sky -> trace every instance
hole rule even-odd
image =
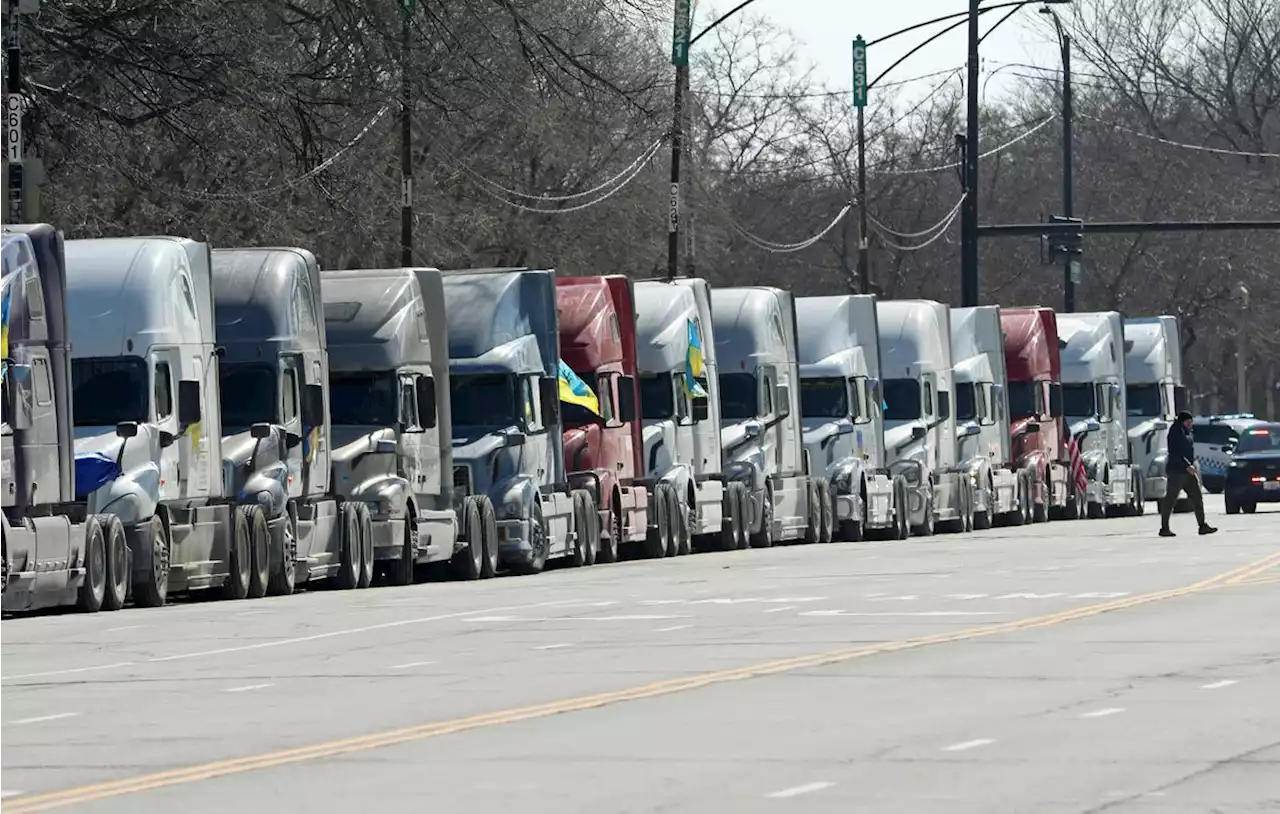
[[[757,0],[741,13],[756,14],[793,33],[798,54],[814,68],[815,76],[835,88],[851,87],[851,42],[859,33],[867,42],[913,24],[968,9],[968,0]],[[1011,74],[1032,75],[1042,73],[1017,67],[1003,67],[1008,63],[1026,63],[1056,70],[1061,66],[1057,43],[1049,19],[1037,12],[1039,5],[1030,5],[1020,9],[983,42],[981,53],[986,98],[991,99],[1023,80]],[[890,82],[962,67],[966,60],[966,28],[963,24],[922,49],[884,78]],[[868,73],[874,78],[913,47],[955,21],[949,21],[900,36],[868,50]],[[738,0],[700,0],[694,30],[699,31],[718,16],[737,5]],[[906,96],[917,96],[935,87],[945,77],[935,76],[901,88]],[[1007,13],[1002,9],[982,16],[983,32]]]

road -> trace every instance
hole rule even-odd
[[[1280,511],[1223,517],[1220,500],[1210,499],[1218,536],[1199,538],[1189,515],[1175,517],[1176,539],[1156,538],[1156,518],[1083,521],[889,543],[792,546],[550,572],[530,577],[344,592],[322,591],[260,601],[178,603],[162,609],[12,619],[2,624],[4,812],[267,811],[347,812],[371,803],[381,813],[594,814],[613,812],[1135,812],[1278,811],[1280,802]]]

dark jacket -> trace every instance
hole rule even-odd
[[[1193,437],[1191,432],[1185,429],[1181,423],[1173,423],[1168,432],[1168,454],[1166,466],[1166,473],[1186,473],[1188,468],[1195,465],[1195,453]]]

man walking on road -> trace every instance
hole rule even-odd
[[[1169,527],[1170,517],[1180,494],[1185,492],[1193,507],[1201,535],[1215,533],[1217,528],[1207,525],[1200,479],[1195,463],[1194,444],[1191,430],[1193,419],[1191,412],[1181,411],[1168,433],[1168,456],[1166,466],[1168,485],[1166,495],[1160,503],[1161,527],[1159,534],[1162,538],[1176,536]]]

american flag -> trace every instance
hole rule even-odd
[[[1068,443],[1068,455],[1071,472],[1079,494],[1084,494],[1087,490],[1087,475],[1083,462],[1079,443],[1076,435],[1070,435]]]

